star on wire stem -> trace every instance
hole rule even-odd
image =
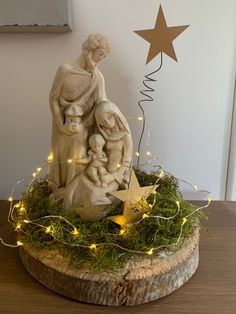
[[[153,29],[140,30],[134,31],[137,34],[150,43],[150,46],[146,62],[146,64],[148,63],[156,56],[161,52],[167,54],[168,56],[178,62],[172,42],[190,25],[187,25],[168,27],[165,18],[161,5],[160,5],[156,21],[155,28]]]
[[[131,178],[130,179],[129,188],[126,190],[122,190],[109,193],[114,196],[120,200],[124,202],[124,207],[123,214],[114,216],[108,217],[108,219],[122,226],[126,224],[127,223],[132,223],[140,219],[144,213],[148,212],[144,206],[144,210],[140,211],[135,211],[134,208],[137,203],[144,201],[155,191],[158,185],[156,185],[141,187],[140,186],[134,171],[132,170]]]

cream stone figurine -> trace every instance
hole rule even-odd
[[[105,168],[105,164],[106,164],[108,160],[105,153],[103,152],[103,148],[105,144],[105,140],[103,138],[100,134],[93,134],[89,139],[89,144],[90,148],[88,152],[89,160],[89,164],[87,168],[86,167],[86,172],[89,177],[95,184],[95,186],[99,186],[106,187],[107,185],[105,178],[105,177],[108,173]]]
[[[82,45],[82,53],[77,60],[61,65],[58,69],[55,77],[50,95],[50,103],[53,119],[53,124],[51,146],[51,153],[52,159],[49,165],[49,186],[52,192],[52,197],[59,201],[63,201],[65,210],[73,210],[78,213],[78,209],[84,206],[89,202],[93,205],[100,205],[109,204],[114,200],[109,193],[128,186],[131,171],[132,139],[128,124],[124,116],[116,105],[107,99],[103,75],[97,68],[98,63],[110,52],[110,45],[106,37],[100,34],[91,34]]]

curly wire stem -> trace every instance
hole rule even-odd
[[[155,90],[154,88],[150,87],[148,83],[151,82],[156,82],[156,79],[152,78],[152,74],[153,75],[158,72],[161,68],[163,63],[163,56],[161,51],[161,57],[160,66],[154,71],[146,75],[145,74],[145,78],[143,81],[143,85],[147,88],[139,92],[146,98],[144,98],[139,101],[138,100],[138,105],[142,113],[142,128],[140,138],[138,144],[138,151],[137,162],[136,167],[139,168],[140,160],[140,153],[141,145],[145,129],[146,122],[145,113],[145,112],[142,106],[142,102],[152,101],[154,100],[149,94],[150,92],[154,92]]]

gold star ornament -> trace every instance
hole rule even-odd
[[[129,188],[126,190],[116,191],[109,193],[124,202],[127,202],[135,204],[142,200],[146,200],[150,194],[154,192],[156,189],[158,185],[156,185],[140,187],[139,183],[135,174],[134,170],[132,170],[131,176],[129,184]]]
[[[123,214],[114,216],[108,217],[108,219],[122,226],[128,223],[132,223],[142,218],[143,214],[149,212],[150,208],[148,210],[148,204],[146,200],[156,189],[159,185],[156,185],[141,187],[140,186],[134,171],[132,170],[129,186],[128,190],[122,190],[109,193],[114,196],[120,200],[124,202]],[[143,202],[143,210],[134,210],[137,204]]]
[[[150,211],[150,207],[149,209],[147,202],[144,202],[145,208],[144,206],[143,210],[136,210],[134,205],[130,204],[129,202],[125,202],[124,205],[123,214],[121,215],[119,215],[107,217],[107,219],[114,222],[122,227],[126,224],[133,223],[137,222],[138,221],[142,218],[144,214],[148,213]]]
[[[168,56],[178,62],[172,42],[187,28],[190,26],[188,25],[176,26],[168,27],[165,18],[161,5],[160,5],[156,21],[155,28],[153,29],[140,30],[134,31],[137,34],[150,43],[150,46],[146,62],[146,64],[148,63],[156,56],[161,52],[167,54]]]

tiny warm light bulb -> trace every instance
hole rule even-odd
[[[161,170],[161,171],[158,176],[160,177],[158,178],[163,178],[165,174],[163,170]]]
[[[39,172],[43,169],[40,167],[39,167],[37,168],[37,172]]]
[[[13,200],[14,199],[10,196],[8,199],[9,202],[12,202]]]
[[[154,206],[152,204],[148,204],[149,208],[152,208]]]
[[[72,159],[68,159],[67,161],[68,163],[72,163],[73,160]]]
[[[25,209],[24,207],[20,207],[19,211],[22,213],[26,210]]]
[[[149,150],[148,152],[147,150],[146,155],[151,156],[152,154]]]
[[[140,155],[140,153],[139,152],[135,152],[135,154],[138,158]]]
[[[51,226],[47,226],[49,227],[46,227],[45,232],[46,233],[50,233],[52,231]]]
[[[20,203],[18,203],[14,205],[15,208],[19,208],[20,207]]]
[[[17,246],[23,246],[23,243],[21,241],[17,241]]]
[[[121,166],[121,164],[117,163],[117,168],[120,168]]]
[[[182,227],[187,221],[187,219],[185,218],[183,218]]]
[[[34,177],[36,177],[37,173],[35,172],[31,175]]]
[[[140,121],[143,121],[143,117],[141,116],[140,115],[137,119]]]
[[[53,159],[53,154],[51,152],[50,155],[48,157],[48,161],[52,161]]]
[[[153,253],[154,248],[153,250],[153,248],[146,252],[148,255],[152,255]]]
[[[78,236],[79,234],[79,232],[77,228],[73,228],[75,229],[71,232],[74,236]]]
[[[176,204],[179,210],[180,206],[180,203],[177,199]]]
[[[21,226],[21,223],[17,223],[16,226],[16,230],[20,230]]]
[[[210,204],[212,200],[212,198],[210,197],[208,197],[208,204]]]
[[[143,214],[142,218],[144,219],[150,217],[146,214]]]
[[[123,235],[125,232],[125,230],[123,229],[120,230],[120,235]]]
[[[155,195],[158,193],[155,191],[153,191],[152,194]]]
[[[193,185],[194,190],[198,191],[198,186],[197,185]]]
[[[25,223],[27,224],[31,222],[28,220],[24,220],[24,224]]]
[[[97,250],[95,249],[97,248],[96,244],[93,244],[88,247],[91,249]]]

